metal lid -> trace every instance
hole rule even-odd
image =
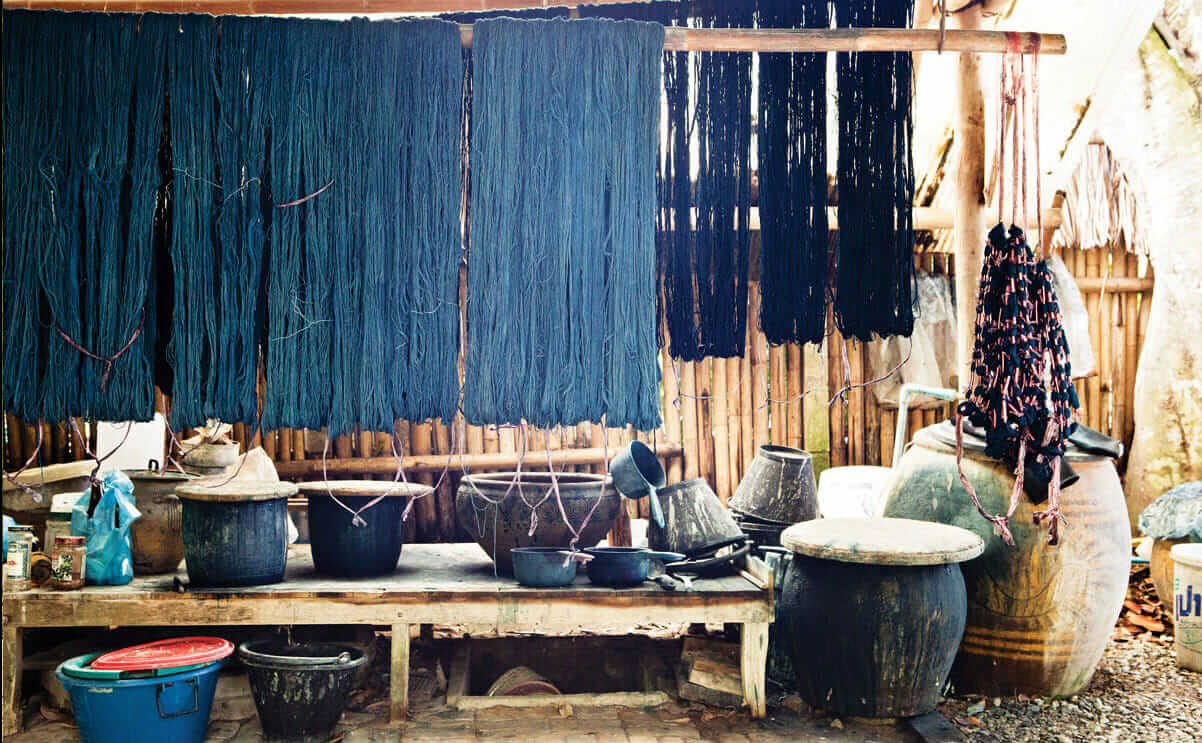
[[[292,482],[257,480],[235,480],[223,483],[219,479],[215,481],[194,481],[176,487],[175,494],[182,499],[213,502],[249,502],[271,500],[290,497],[298,492],[297,486]]]
[[[226,658],[234,652],[234,646],[230,641],[215,637],[185,637],[158,641],[130,647],[110,652],[100,656],[92,662],[91,667],[96,670],[123,671],[133,671],[201,664]]]
[[[927,521],[891,518],[830,518],[803,522],[790,527],[781,534],[781,545],[799,554],[842,562],[882,565],[912,566],[933,565],[962,562],[980,555],[984,549],[984,541],[973,532],[958,527]]]
[[[83,546],[86,542],[86,538],[82,536],[56,536],[54,542],[55,546]]]
[[[421,497],[434,491],[431,486],[415,483],[363,480],[339,480],[335,481],[312,481],[297,483],[299,492],[308,495],[361,496],[390,496]]]

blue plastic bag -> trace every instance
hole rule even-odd
[[[134,504],[132,482],[123,472],[114,469],[101,478],[101,498],[91,517],[87,516],[92,492],[86,492],[73,506],[71,518],[71,535],[86,537],[87,556],[85,568],[85,583],[95,585],[123,585],[129,583],[133,576],[130,525],[141,516]]]

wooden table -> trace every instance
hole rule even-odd
[[[3,734],[18,731],[23,629],[55,627],[285,625],[364,624],[392,628],[391,720],[397,725],[405,719],[408,703],[410,625],[464,625],[470,629],[566,636],[580,632],[628,634],[636,624],[734,623],[743,625],[741,658],[743,694],[754,716],[765,715],[765,667],[769,624],[774,616],[770,580],[759,585],[742,576],[695,580],[691,591],[666,591],[650,581],[637,588],[613,589],[592,586],[582,574],[573,586],[549,589],[525,588],[511,579],[494,577],[491,561],[476,544],[407,544],[395,573],[381,578],[333,579],[316,575],[307,545],[291,547],[285,582],[276,585],[177,592],[173,578],[187,579],[186,573],[135,578],[128,586],[91,587],[75,591],[36,590],[3,594]],[[763,577],[754,563],[748,568]]]

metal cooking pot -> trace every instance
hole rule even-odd
[[[664,562],[677,562],[686,558],[680,553],[652,551],[643,548],[627,547],[595,547],[583,551],[594,558],[586,566],[589,579],[593,584],[615,587],[638,585],[647,579],[649,566],[652,559],[660,560]]]

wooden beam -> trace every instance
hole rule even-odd
[[[393,728],[403,725],[407,717],[409,703],[410,643],[409,623],[394,623],[391,628],[390,698],[390,708],[389,723]]]
[[[193,13],[249,15],[302,15],[325,14],[351,15],[437,13],[546,7],[545,3],[534,0],[507,0],[501,3],[484,0],[367,0],[351,3],[346,0],[3,0],[4,9],[64,10],[68,11]],[[940,50],[940,32],[936,29],[856,28],[822,29],[742,29],[669,27],[665,27],[664,50],[671,51],[798,52],[919,52]],[[1007,50],[1010,36],[1007,32],[976,30],[947,30],[942,41],[942,52],[1002,53]],[[1062,55],[1067,52],[1066,38],[1060,34],[1018,32],[1020,53]],[[472,47],[473,25],[460,24],[462,45]],[[572,4],[604,4],[585,0]]]
[[[325,465],[328,472],[342,474],[395,474],[397,463],[393,456],[327,459]],[[511,468],[517,465],[519,456],[517,452],[468,454],[452,456],[450,464],[451,470],[457,472],[466,467],[474,470]],[[598,464],[604,463],[606,451],[603,447],[555,451],[553,455],[556,466]],[[406,472],[440,472],[447,466],[448,454],[403,456],[402,465]],[[280,478],[289,479],[313,476],[322,473],[322,463],[320,459],[276,463],[276,468]],[[546,466],[546,450],[526,451],[523,461],[525,468]],[[657,455],[666,460],[681,456],[682,449],[679,444],[666,442],[658,444]],[[610,446],[609,455],[614,455],[617,450]]]

